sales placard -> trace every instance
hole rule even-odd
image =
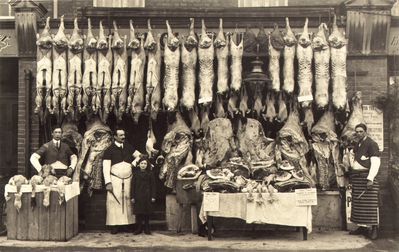
[[[306,189],[297,189],[295,190],[296,204],[298,206],[302,206],[317,205],[317,192],[316,188],[308,188]]]

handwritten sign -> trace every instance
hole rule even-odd
[[[80,190],[79,183],[77,182],[73,182],[72,184],[68,185],[65,186],[65,201],[69,201],[72,198],[80,194]]]
[[[198,103],[201,104],[208,103],[212,102],[212,98],[213,100],[212,96],[208,96],[210,97],[204,97],[199,99]]]
[[[383,151],[384,146],[383,121],[383,112],[371,105],[363,105],[363,117],[367,126],[367,132],[370,137],[375,141],[376,141],[379,147],[380,151]]]
[[[219,193],[215,192],[205,192],[204,194],[203,201],[204,207],[204,211],[219,211]]]
[[[317,205],[317,193],[316,188],[309,188],[307,189],[296,189],[295,191],[296,205],[298,206],[302,206]]]
[[[311,95],[308,95],[304,96],[298,96],[298,102],[313,101],[313,96]]]

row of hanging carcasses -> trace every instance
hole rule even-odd
[[[120,120],[125,113],[131,114],[135,122],[144,111],[150,113],[154,120],[160,110],[174,111],[183,107],[190,110],[200,103],[207,109],[216,99],[213,93],[215,79],[217,93],[225,97],[229,93],[228,110],[233,113],[240,111],[244,114],[248,109],[246,92],[242,92],[242,64],[243,48],[251,41],[247,34],[239,41],[238,30],[228,36],[223,32],[222,19],[216,37],[208,36],[205,25],[202,19],[202,30],[198,41],[194,29],[194,20],[190,19],[191,23],[189,35],[176,38],[167,20],[167,36],[162,59],[161,55],[160,34],[154,35],[149,20],[147,36],[138,36],[130,21],[130,38],[120,36],[115,21],[113,35],[106,36],[101,22],[98,38],[93,35],[89,18],[86,39],[80,35],[76,18],[72,35],[67,37],[64,32],[63,16],[56,36],[50,34],[49,18],[37,41],[38,50],[37,59],[36,105],[35,112],[43,115],[46,111],[56,116],[89,112],[98,115],[105,122],[111,112]],[[324,23],[320,25],[319,30],[314,36],[308,32],[308,22],[306,18],[304,29],[298,39],[291,30],[287,17],[286,32],[279,32],[277,25],[273,32],[265,36],[263,47],[267,43],[269,58],[268,71],[270,75],[272,93],[283,91],[292,95],[297,79],[298,91],[298,100],[305,113],[305,121],[309,128],[313,121],[311,105],[314,101],[318,108],[326,108],[331,100],[336,109],[341,110],[346,106],[346,39],[337,27],[335,17],[331,35],[326,36],[327,27]],[[256,93],[253,98],[253,109],[259,114],[262,109],[268,118],[274,118],[274,95],[266,97],[263,93]],[[295,77],[294,64],[295,57],[298,62],[298,73]],[[330,75],[332,82],[332,100],[329,94]],[[215,54],[217,59],[217,69],[215,78],[214,60]],[[284,58],[283,70],[280,70],[280,56]],[[128,54],[131,55],[130,71],[128,71]],[[161,63],[165,65],[164,75],[161,76]],[[197,100],[195,91],[197,83],[199,92]],[[311,73],[314,60],[315,74]],[[280,71],[285,78],[280,80]],[[314,95],[311,89],[315,82]],[[195,72],[199,63],[199,73]],[[181,95],[179,99],[179,88]]]

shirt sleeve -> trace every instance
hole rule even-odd
[[[379,157],[373,156],[370,159],[371,165],[367,179],[371,181],[375,181],[374,180],[378,173],[380,166],[381,161]]]
[[[45,144],[41,146],[35,153],[37,154],[41,157],[43,157],[45,155],[45,151],[46,152],[48,147],[47,144]]]
[[[370,144],[369,153],[369,157],[380,157],[380,153],[378,144],[376,142],[372,142],[371,146]]]

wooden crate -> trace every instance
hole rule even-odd
[[[31,193],[23,193],[21,198],[22,202],[22,206],[18,213],[14,205],[15,193],[9,193],[10,199],[7,203],[7,238],[13,240],[51,241],[67,241],[69,240],[78,234],[78,195],[66,202],[65,201],[59,206],[58,197],[58,192],[52,191],[50,193],[50,207],[43,207],[43,192],[36,192],[36,208],[31,208]]]

